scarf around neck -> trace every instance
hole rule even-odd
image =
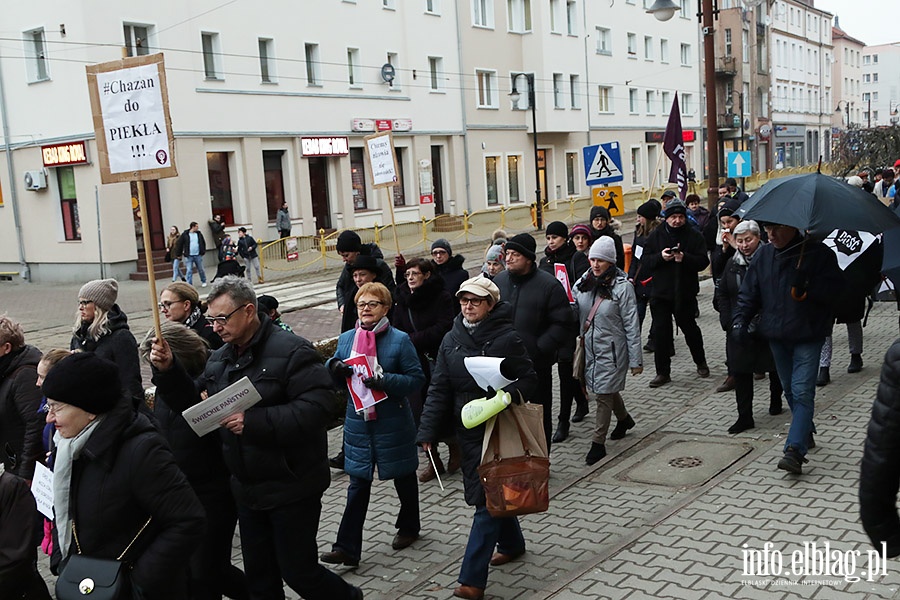
[[[365,328],[358,319],[357,322],[351,352],[351,357],[362,355],[366,357],[373,371],[373,376],[378,377],[384,372],[379,364],[378,366],[376,337],[385,331],[390,327],[390,323],[386,316],[380,319],[371,329]],[[376,411],[375,406],[370,406],[365,410],[364,417],[366,421],[376,420]]]
[[[59,541],[59,547],[63,557],[68,556],[71,550],[70,546],[72,539],[72,517],[69,506],[71,487],[71,479],[74,461],[78,459],[88,441],[96,430],[98,424],[103,421],[105,415],[100,415],[86,426],[79,434],[72,438],[64,438],[57,432],[54,436],[56,447],[53,484],[54,507]]]

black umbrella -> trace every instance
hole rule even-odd
[[[892,229],[885,232],[883,237],[884,249],[884,254],[882,264],[882,271],[883,275],[890,279],[895,290],[900,282],[900,229]],[[900,207],[891,212],[896,214],[900,214]]]
[[[822,238],[836,229],[881,233],[891,228],[900,226],[900,218],[871,194],[835,178],[818,173],[790,176],[770,181],[761,187],[749,200],[744,202],[735,214],[742,219],[748,219],[791,226]]]

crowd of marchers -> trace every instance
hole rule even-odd
[[[593,206],[585,224],[548,223],[542,252],[533,234],[496,232],[474,277],[446,239],[433,241],[430,258],[395,257],[392,270],[380,249],[349,230],[338,235],[336,248],[345,263],[335,286],[342,327],[334,355],[323,362],[315,348],[280,319],[277,298],[256,295],[249,279],[220,268],[204,301],[191,283],[195,266],[207,287],[202,261],[207,246],[197,224],[169,238],[174,280],[159,295],[162,330],[136,340],[117,301],[118,283],[111,279],[91,281],[80,288],[70,348],[42,352],[27,343],[21,326],[9,316],[0,317],[0,431],[4,456],[0,482],[0,598],[49,599],[50,595],[36,567],[38,550],[48,554],[60,597],[87,581],[83,556],[127,565],[119,599],[280,599],[285,584],[303,598],[363,598],[363,592],[326,565],[357,567],[363,559],[366,516],[374,479],[392,481],[397,494],[394,551],[416,544],[422,532],[418,485],[460,470],[473,515],[454,597],[482,599],[490,570],[521,558],[528,546],[517,518],[490,515],[479,475],[486,425],[465,428],[460,415],[465,404],[487,395],[464,365],[469,356],[518,357],[506,389],[514,401],[541,405],[547,450],[568,440],[571,427],[594,413],[591,445],[584,449],[584,463],[592,466],[607,457],[606,441],[625,438],[639,424],[640,408],[625,406],[626,379],[643,374],[645,356],[653,355],[652,389],[675,384],[688,374],[671,371],[679,330],[701,379],[711,377],[697,316],[715,309],[726,341],[727,376],[717,391],[735,393],[736,420],[727,433],[736,435],[753,428],[754,380],[768,378],[768,413],[791,411],[791,424],[777,468],[799,476],[815,443],[815,388],[830,382],[833,324],[847,323],[851,374],[862,370],[865,301],[880,278],[881,246],[877,243],[842,272],[832,249],[787,224],[741,220],[737,213],[749,196],[728,179],[712,211],[694,193],[680,199],[671,191],[638,206],[633,243],[628,252],[618,232],[622,227],[603,206]],[[247,378],[261,398],[254,405],[220,419],[217,431],[199,436],[181,413]],[[897,452],[895,407],[900,385],[896,347],[889,353],[878,398],[884,407],[867,456],[877,479],[880,453]],[[331,550],[319,555],[317,540],[323,494],[332,481],[329,467],[347,473],[346,502]],[[221,266],[239,255],[259,273],[255,240],[242,231],[238,244],[214,231]],[[863,517],[873,539],[887,539],[900,554],[900,524],[884,525],[884,494],[869,490],[878,526]],[[28,484],[52,469],[52,517],[39,514]],[[344,403],[342,451],[329,458],[326,434]],[[353,381],[361,362],[368,366],[358,385],[379,402],[358,409]],[[699,305],[700,275],[710,271],[715,289],[712,306]],[[235,527],[241,534],[242,570],[231,562]],[[152,382],[141,381],[141,359],[151,364]],[[183,282],[179,262],[189,265]]]

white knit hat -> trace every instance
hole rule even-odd
[[[589,259],[599,259],[614,264],[616,263],[616,252],[614,240],[608,236],[602,236],[593,243],[589,251]]]

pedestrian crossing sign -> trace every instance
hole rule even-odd
[[[608,186],[606,187],[596,187],[592,188],[593,206],[605,206],[609,211],[611,216],[621,216],[624,212],[623,190],[621,186]]]
[[[622,170],[622,164],[619,143],[614,141],[603,144],[583,147],[583,155],[585,171],[585,182],[587,186],[602,185],[623,181],[624,177]]]

